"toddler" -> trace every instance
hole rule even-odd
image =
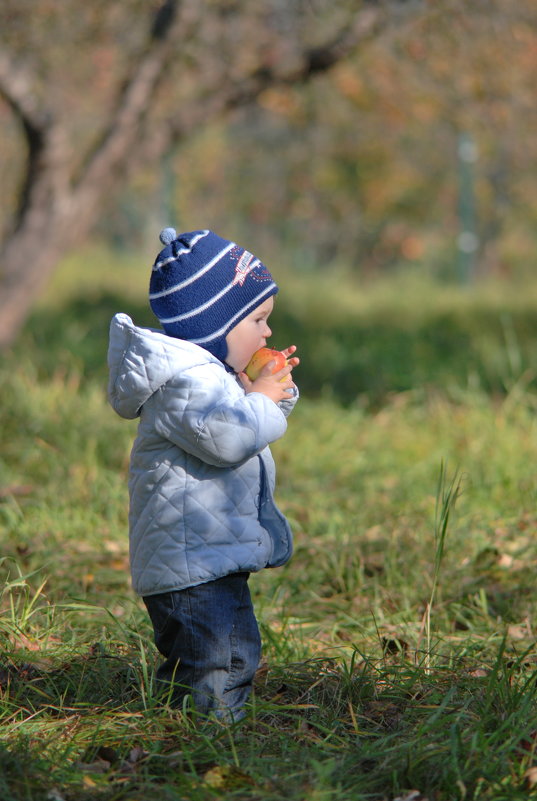
[[[249,694],[260,657],[260,637],[248,586],[249,573],[284,564],[292,554],[292,534],[287,521],[274,502],[275,467],[268,445],[282,436],[299,393],[290,374],[299,361],[293,345],[284,350],[288,363],[273,375],[268,364],[253,382],[243,372],[253,352],[264,346],[271,333],[268,322],[278,288],[267,268],[253,254],[207,230],[176,235],[174,229],[164,229],[159,237],[164,246],[153,265],[150,284],[149,302],[164,331],[136,327],[126,314],[117,314],[111,322],[109,354],[109,400],[119,416],[140,421],[131,456],[129,486],[130,565],[134,591],[142,596],[153,625],[156,646],[165,660],[157,670],[157,679],[176,706],[189,694],[197,711],[224,719],[237,719]]]

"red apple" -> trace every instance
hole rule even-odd
[[[271,349],[266,347],[262,347],[254,353],[245,369],[246,374],[251,381],[255,381],[266,364],[271,361],[275,362],[272,372],[273,374],[283,368],[286,364],[287,360],[283,353],[277,350]]]

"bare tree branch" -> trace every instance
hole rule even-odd
[[[15,64],[4,49],[0,53],[0,93],[9,105],[14,113],[21,121],[25,129],[36,134],[46,126],[48,120],[48,116],[40,105],[33,89],[34,81],[21,64]]]
[[[77,182],[77,194],[84,197],[86,187],[103,181],[109,183],[116,170],[120,169],[129,155],[129,151],[140,136],[140,127],[142,119],[147,115],[152,107],[151,98],[163,77],[167,64],[174,50],[179,32],[185,25],[184,15],[176,13],[177,2],[166,2],[157,16],[158,22],[154,23],[150,43],[122,90],[114,113],[102,135],[94,147]]]
[[[385,23],[386,11],[376,6],[365,8],[361,13],[356,15],[352,25],[343,29],[331,42],[308,51],[304,62],[302,79],[304,80],[321,71],[325,71],[347,56],[360,44],[374,36]]]
[[[145,51],[137,56],[105,124],[76,174],[72,148],[67,137],[68,115],[54,114],[42,106],[32,87],[31,77],[12,62],[5,53],[0,53],[0,91],[23,126],[28,144],[25,187],[20,203],[17,223],[5,244],[0,261],[0,349],[14,340],[33,302],[53,271],[59,257],[87,235],[95,224],[103,203],[118,181],[139,165],[141,156],[149,161],[161,158],[171,144],[232,109],[252,103],[269,87],[300,83],[331,67],[359,44],[375,34],[387,17],[387,5],[362,5],[349,15],[348,25],[323,45],[298,52],[291,50],[291,58],[281,60],[274,56],[279,44],[279,36],[260,38],[270,44],[266,58],[254,46],[251,59],[241,62],[234,39],[237,34],[232,22],[218,14],[218,6],[210,12],[197,0],[165,0],[149,22],[148,41]],[[170,76],[174,63],[183,68],[196,83],[193,102],[173,104],[178,110],[152,126],[151,121],[159,102],[160,88],[167,79],[173,92]],[[227,48],[220,60],[220,35]],[[244,67],[257,57],[257,66]],[[253,24],[259,24],[259,17],[253,14]]]
[[[326,71],[344,58],[365,41],[374,36],[385,23],[386,13],[384,8],[366,8],[357,15],[352,25],[343,29],[325,45],[306,50],[302,53],[298,66],[283,74],[275,65],[262,65],[256,71],[239,82],[228,80],[220,86],[217,93],[211,85],[200,89],[198,101],[194,107],[190,107],[187,115],[179,113],[169,118],[167,124],[162,125],[159,132],[148,145],[153,156],[158,152],[163,153],[174,143],[181,140],[210,120],[220,117],[236,108],[253,103],[268,87],[291,85],[305,82],[319,73]]]

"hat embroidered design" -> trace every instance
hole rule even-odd
[[[235,275],[232,284],[234,286],[238,284],[242,286],[247,276],[259,262],[251,253],[245,250],[238,261],[235,270]]]

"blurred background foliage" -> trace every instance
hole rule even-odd
[[[268,87],[255,102],[198,128],[166,154],[160,165],[137,169],[126,187],[120,181],[101,212],[97,235],[105,241],[131,249],[155,250],[155,230],[170,222],[183,231],[208,226],[259,251],[266,260],[282,261],[282,269],[328,268],[342,263],[366,278],[418,264],[439,278],[460,278],[458,236],[469,221],[479,242],[471,267],[478,276],[529,273],[535,245],[537,206],[534,177],[537,166],[535,79],[537,72],[537,9],[531,0],[508,4],[499,0],[413,2],[392,4],[386,24],[333,69],[308,83]],[[149,4],[136,0],[125,2],[58,3],[53,0],[7,0],[0,15],[3,43],[41,76],[37,92],[70,111],[75,153],[83,153],[114,102],[117,82],[142,43]],[[164,91],[150,124],[159,126],[171,102],[187,110],[223,68],[232,76],[256,65],[259,52],[273,47],[280,71],[293,62],[299,45],[312,45],[328,31],[374,3],[310,0],[249,5],[230,1],[208,2],[203,31],[179,45],[193,60],[202,50],[206,76],[181,64],[181,74],[172,73],[173,93]],[[0,226],[5,231],[19,185],[22,159],[20,132],[6,105],[0,105],[3,140],[0,179],[4,190]],[[474,154],[466,166],[459,152],[461,135],[470,138]],[[461,191],[475,207],[474,221],[461,219]],[[466,167],[469,180],[460,177]]]
[[[253,109],[242,109],[224,125],[215,126],[177,150],[174,162],[174,215],[187,228],[208,211],[217,226],[225,229],[231,208],[238,211],[237,234],[252,239],[276,259],[283,246],[291,252],[292,266],[330,267],[343,263],[366,279],[421,264],[432,276],[450,280],[532,273],[535,244],[536,191],[533,176],[536,166],[534,82],[537,72],[536,12],[524,1],[509,10],[505,3],[427,3],[416,17],[391,26],[351,57],[309,85],[267,90]],[[469,272],[460,258],[459,236],[469,225],[478,241]],[[464,161],[463,136],[474,149]],[[473,204],[473,219],[465,219],[464,208]]]
[[[17,354],[32,348],[45,372],[76,362],[84,375],[103,370],[109,316],[119,310],[129,311],[140,324],[155,324],[145,303],[149,268],[158,247],[157,234],[167,224],[184,231],[207,226],[255,251],[269,265],[283,289],[275,313],[276,347],[296,341],[302,353],[301,386],[313,396],[332,394],[346,403],[380,402],[390,394],[422,386],[478,386],[490,392],[506,392],[519,380],[532,383],[536,341],[534,259],[537,231],[535,78],[537,65],[537,8],[531,0],[508,4],[500,0],[396,2],[300,0],[249,5],[237,0],[213,0],[204,4],[203,28],[191,30],[179,44],[181,61],[174,62],[148,123],[158,131],[171,107],[193,120],[189,135],[180,137],[157,162],[142,160],[103,200],[95,229],[61,265],[17,344]],[[39,77],[33,93],[67,112],[73,173],[91,147],[144,40],[148,12],[161,4],[130,0],[123,2],[59,3],[52,0],[6,0],[0,12],[3,45]],[[270,63],[281,75],[291,73],[301,47],[314,47],[358,15],[382,7],[387,14],[352,53],[310,81],[274,81],[253,101],[196,125],[196,112],[223,71],[228,82]],[[25,155],[19,127],[7,104],[0,103],[3,140],[0,174],[4,201],[0,209],[0,229],[7,237],[17,201]],[[58,314],[62,297],[70,306]]]

